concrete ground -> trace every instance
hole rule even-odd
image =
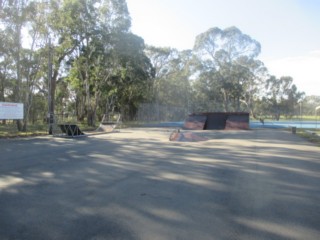
[[[250,240],[271,239],[283,240],[287,239],[320,240],[320,148],[313,145],[287,131],[276,130],[226,131],[197,131],[196,133],[211,140],[203,142],[169,142],[170,129],[123,129],[119,133],[115,133],[71,139],[44,137],[25,139],[0,140],[0,240],[13,239],[34,240],[38,239],[89,240],[113,239],[146,240],[179,239],[184,240],[229,239]]]

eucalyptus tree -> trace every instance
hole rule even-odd
[[[45,20],[47,40],[48,62],[48,84],[49,104],[50,122],[51,120],[51,114],[55,113],[56,88],[58,81],[62,76],[63,69],[65,61],[69,60],[76,51],[85,37],[83,32],[87,25],[89,28],[93,21],[90,22],[86,19],[87,13],[91,9],[86,9],[87,6],[86,1],[58,0],[49,0],[46,4],[43,12],[46,19]],[[49,133],[52,133],[51,129],[49,129]],[[91,1],[87,2],[91,4]]]
[[[262,61],[246,57],[241,57],[236,61],[236,65],[240,68],[238,87],[242,90],[241,97],[239,100],[242,103],[243,107],[242,109],[246,109],[255,118],[259,118],[259,114],[255,112],[259,110],[255,103],[260,99],[263,94],[264,90],[265,82],[268,76],[268,71],[263,62]],[[240,109],[239,105],[237,109]]]
[[[4,30],[0,30],[0,39],[1,37],[0,46],[0,101],[7,101],[5,100],[13,101],[13,99],[8,99],[12,94],[13,90],[14,68],[14,62],[13,58],[9,52],[8,43],[9,39],[8,39],[6,34]]]
[[[175,49],[164,47],[165,48],[151,46],[147,46],[146,53],[150,59],[155,69],[155,78],[153,84],[153,99],[155,103],[159,106],[160,105],[178,107],[184,109],[182,114],[185,115],[189,108],[190,107],[191,95],[190,78],[192,70],[191,62],[192,58],[192,51],[190,50],[179,51]]]
[[[171,48],[167,47],[157,47],[149,45],[145,50],[146,54],[150,60],[154,68],[154,72],[155,76],[153,83],[152,90],[152,95],[154,99],[158,104],[162,102],[161,95],[161,86],[165,85],[164,81],[166,81],[166,77],[170,71],[170,61],[173,59],[177,58],[177,51]]]
[[[154,75],[154,69],[149,58],[145,55],[144,50],[145,49],[144,40],[140,37],[129,32],[130,33],[122,33],[117,36],[117,42],[115,43],[114,54],[114,61],[118,62],[117,74],[113,77],[118,81],[117,87],[112,90],[117,92],[118,106],[117,108],[122,110],[129,119],[133,119],[138,109],[139,103],[143,102],[150,98],[150,92]]]
[[[193,67],[192,63],[193,57],[191,50],[186,50],[182,51],[177,51],[177,58],[172,59],[170,62],[170,67],[173,71],[168,74],[168,80],[169,78],[171,83],[167,89],[170,94],[171,98],[171,104],[174,105],[179,106],[184,108],[186,113],[190,111],[192,98],[191,93],[191,77],[193,73]]]
[[[1,23],[3,42],[2,44],[6,44],[6,46],[2,46],[2,54],[6,54],[9,58],[10,56],[14,62],[15,81],[14,85],[13,94],[14,101],[19,102],[21,101],[20,96],[20,89],[22,80],[21,77],[21,60],[22,38],[22,30],[27,21],[27,13],[26,6],[28,3],[28,1],[22,0],[17,0],[15,1],[5,1],[1,3],[2,7],[0,10]]]
[[[2,56],[1,60],[2,64],[2,74],[1,72],[2,84],[6,83],[5,82],[6,76],[8,72],[8,61],[5,60],[7,56],[11,61],[11,72],[13,73],[13,77],[11,79],[13,88],[12,89],[12,100],[17,102],[21,102],[20,96],[21,78],[21,70],[20,66],[21,64],[20,57],[21,59],[22,37],[22,28],[25,23],[26,19],[25,8],[25,1],[1,1],[1,5],[2,5],[0,10],[2,38],[1,54]],[[22,130],[22,125],[20,121],[17,121],[17,126],[19,130]]]
[[[0,51],[1,59],[0,57],[2,90],[1,92],[2,98],[7,97],[12,101],[20,102],[24,102],[24,117],[23,121],[17,121],[18,130],[26,131],[30,108],[32,107],[32,96],[34,92],[34,84],[38,76],[39,67],[40,63],[36,49],[39,48],[38,43],[38,32],[36,24],[37,6],[37,1],[19,0],[14,1],[6,1],[2,2],[2,7],[0,11],[0,16],[1,20],[0,29],[2,37]],[[4,95],[4,89],[11,89]]]
[[[312,95],[310,96],[306,96],[304,100],[301,104],[303,104],[302,111],[302,112],[304,115],[315,116],[319,115],[319,111],[317,112],[316,113],[316,109],[319,105],[320,107],[320,96]]]
[[[298,101],[303,99],[304,93],[298,91],[296,86],[293,83],[292,77],[286,76],[279,78],[279,79],[274,76],[270,76],[270,77],[266,82],[266,92],[267,94],[265,100],[267,101],[268,105],[267,113],[272,115],[274,119],[279,120],[281,115],[286,115],[284,116],[291,117],[294,113],[294,109],[298,102]]]
[[[148,94],[151,87],[151,81],[153,74],[153,69],[149,60],[144,54],[144,41],[139,37],[131,33],[115,34],[111,38],[112,47],[105,47],[103,42],[95,42],[95,52],[88,56],[86,52],[82,52],[82,54],[73,61],[71,71],[68,78],[72,85],[74,90],[78,92],[77,96],[79,101],[82,97],[91,98],[90,102],[92,107],[94,116],[98,109],[100,114],[115,111],[115,110],[124,112],[126,116],[133,117],[140,101],[142,101],[149,97]],[[89,123],[94,125],[94,122]]]
[[[68,61],[71,68],[69,76],[67,78],[73,88],[77,93],[77,111],[81,119],[86,116],[89,125],[94,125],[97,111],[101,114],[110,110],[115,109],[119,111],[123,111],[128,115],[132,116],[137,108],[137,102],[146,96],[148,84],[147,80],[151,77],[151,65],[148,58],[144,55],[144,40],[130,32],[130,18],[125,1],[104,0],[92,2],[83,1],[78,2],[79,6],[78,11],[82,12],[82,17],[77,29],[79,36],[78,41],[78,45]]]
[[[200,79],[210,76],[208,80],[214,89],[214,95],[219,95],[219,100],[223,101],[223,110],[226,111],[230,110],[230,104],[234,110],[240,110],[240,101],[246,91],[244,82],[248,81],[248,71],[243,63],[239,64],[241,62],[241,58],[254,59],[259,55],[261,48],[259,42],[244,34],[236,27],[231,27],[223,30],[216,28],[212,28],[196,37],[193,52],[200,63],[198,68]]]

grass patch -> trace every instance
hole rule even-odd
[[[298,135],[304,138],[310,142],[314,143],[318,146],[320,146],[320,136],[319,138],[320,131],[314,132],[316,131],[311,130],[297,129],[297,135]]]
[[[274,122],[291,121],[296,121],[300,122],[307,121],[320,121],[320,116],[310,115],[305,115],[301,116],[295,116],[289,117],[281,116],[279,121],[275,120],[272,116],[266,116],[262,117],[266,123],[267,120],[268,121]],[[253,118],[250,114],[250,121],[259,121],[259,119],[257,119]]]
[[[97,126],[88,126],[87,124],[81,123],[76,125],[78,125],[78,126],[81,130],[82,131],[93,131],[97,129]]]
[[[18,130],[16,125],[12,123],[7,123],[9,124],[0,124],[0,138],[4,138],[23,137],[36,136],[47,135],[47,125],[41,125],[43,124],[35,125],[31,125],[27,127],[27,131],[23,132],[19,131]]]
[[[17,127],[15,123],[10,122],[6,124],[0,124],[0,138],[5,138],[24,137],[39,136],[48,135],[48,125],[46,124],[40,124],[28,125],[27,127],[27,131],[24,132],[18,131]],[[96,130],[97,127],[93,126],[89,126],[86,124],[82,123],[78,124],[78,125],[82,131],[92,131]]]

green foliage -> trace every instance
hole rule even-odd
[[[178,51],[169,47],[163,48],[152,46],[146,47],[142,38],[130,32],[131,21],[125,0],[62,0],[34,1],[22,0],[20,1],[2,1],[0,11],[0,101],[12,101],[23,102],[25,107],[25,119],[17,124],[19,130],[27,131],[27,122],[34,123],[45,118],[49,108],[57,114],[67,113],[75,114],[79,120],[92,127],[103,114],[112,111],[122,112],[124,120],[134,120],[141,103],[150,102],[159,108],[165,106],[171,106],[175,109],[182,109],[182,113],[201,111],[249,111],[254,117],[269,116],[280,119],[280,116],[291,117],[299,113],[314,114],[314,108],[320,105],[318,97],[304,98],[293,83],[293,79],[289,77],[276,78],[270,77],[263,63],[257,59],[261,49],[258,42],[235,27],[223,29],[212,28],[196,37],[193,50]]]
[[[254,59],[260,54],[260,44],[249,36],[243,33],[235,27],[232,27],[222,30],[218,28],[212,28],[205,32],[197,36],[193,50],[195,57],[198,61],[197,66],[197,70],[199,73],[199,79],[198,87],[205,89],[199,85],[209,83],[210,90],[205,92],[210,100],[214,100],[214,104],[213,109],[223,111],[241,111],[241,101],[246,103],[248,110],[252,111],[252,98],[254,98],[254,85],[259,76],[255,74],[259,67],[262,71],[262,63]]]
[[[320,132],[319,131],[317,132],[313,131],[309,132],[311,131],[306,131],[302,129],[298,129],[297,133],[298,135],[315,144],[318,146],[320,146],[320,135],[319,137]]]
[[[1,124],[0,122],[0,138],[4,138],[21,137],[26,137],[35,136],[46,135],[47,133],[47,126],[46,124],[38,123],[33,124],[29,126],[28,131],[21,132],[16,128],[16,124],[12,122],[8,122],[5,124]]]
[[[180,52],[175,49],[165,48],[159,48],[152,46],[148,46],[146,50],[147,55],[150,59],[154,67],[155,74],[155,78],[151,89],[152,93],[153,100],[158,106],[162,105],[166,105],[188,109],[191,107],[191,87],[189,79],[191,74],[191,70],[190,65],[192,58],[192,52],[188,50]]]
[[[0,46],[0,101],[16,101],[23,102],[26,107],[26,124],[30,117],[33,121],[46,113],[48,108],[47,99],[50,94],[52,100],[49,108],[58,113],[71,111],[77,114],[78,119],[87,119],[89,125],[94,125],[96,114],[101,115],[106,111],[113,110],[122,111],[127,114],[133,116],[140,102],[149,98],[149,90],[153,73],[152,65],[144,53],[144,40],[130,32],[131,21],[125,0],[51,0],[45,1],[12,1],[1,3],[0,18],[0,32],[2,40]],[[26,29],[24,38],[31,39],[27,47],[22,46],[22,29]],[[51,76],[48,72],[48,54],[53,55]],[[50,83],[51,91],[48,91],[48,78],[52,79]]]
[[[269,115],[272,115],[274,119],[279,120],[281,115],[285,115],[287,118],[293,116],[295,107],[298,103],[304,96],[304,92],[298,92],[296,87],[293,83],[293,79],[290,77],[282,77],[278,79],[272,75],[266,82],[267,95],[265,100],[268,104],[264,112]]]
[[[302,115],[307,115],[316,116],[316,114],[319,118],[320,114],[320,110],[318,108],[317,112],[315,109],[320,106],[320,96],[316,96],[312,95],[314,96],[307,96],[301,101],[301,105],[299,104],[301,107]]]

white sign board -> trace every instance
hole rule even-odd
[[[0,103],[0,120],[4,120],[9,119],[7,120],[19,119],[23,119],[23,112],[24,114],[23,108],[23,104],[21,103],[2,102],[1,102]]]

